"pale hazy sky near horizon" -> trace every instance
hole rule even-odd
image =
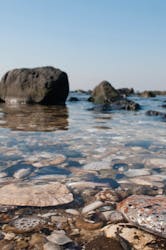
[[[123,87],[132,87],[136,90],[153,89],[166,89],[166,0],[0,0],[0,77],[7,71],[14,68],[25,67],[32,67],[49,65],[60,68],[68,73],[70,84],[70,89],[91,89],[101,81],[106,80],[112,83],[114,87],[118,88]]]

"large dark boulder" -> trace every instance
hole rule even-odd
[[[0,97],[3,101],[11,103],[13,102],[24,103],[35,103],[48,105],[65,104],[65,102],[69,92],[69,84],[67,74],[56,68],[48,66],[49,67],[41,67],[30,69],[25,68],[17,69],[12,70],[6,73],[2,78],[0,84]]]
[[[123,97],[120,92],[113,87],[109,82],[105,81],[102,82],[93,89],[92,95],[89,99],[89,101],[91,101],[95,103],[95,104],[99,104],[104,105],[104,110],[105,108],[105,107],[110,110],[119,110],[123,109],[128,110],[134,110],[132,111],[138,110],[140,109],[140,105],[128,99]]]

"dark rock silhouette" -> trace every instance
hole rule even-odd
[[[46,67],[42,67],[30,69],[25,68],[17,69],[12,70],[6,73],[2,78],[0,84],[0,98],[4,101],[10,103],[35,103],[47,105],[64,105],[69,92],[69,87],[68,78],[66,73],[60,70],[53,67],[48,66]]]
[[[134,102],[123,97],[118,90],[115,89],[110,83],[106,81],[102,81],[100,84],[95,87],[92,93],[92,95],[89,99],[89,101],[91,101],[95,103],[96,104],[107,105],[107,106],[109,109],[118,110],[122,109],[127,110],[138,110],[140,109],[140,105]]]

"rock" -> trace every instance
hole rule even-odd
[[[46,242],[48,243],[44,244],[43,249],[44,250],[62,250],[60,246],[52,242]]]
[[[70,242],[72,242],[72,240],[68,237],[66,236],[64,231],[63,230],[59,230],[58,232],[58,230],[54,230],[51,235],[50,235],[47,237],[48,241],[52,242],[59,245],[64,245]]]
[[[19,179],[27,177],[29,174],[30,176],[31,170],[30,168],[26,168],[24,169],[20,169],[14,173],[13,177],[17,179]]]
[[[20,183],[7,184],[0,188],[0,204],[6,205],[27,206],[37,206],[41,207],[48,206],[54,206],[62,204],[65,204],[70,202],[73,201],[73,196],[69,191],[66,186],[62,184],[57,182],[52,183],[40,183],[40,182],[35,184],[31,183],[19,182]]]
[[[125,172],[124,173],[127,177],[131,177],[142,176],[150,175],[150,170],[146,169],[130,169]]]
[[[152,110],[148,110],[146,113],[146,115],[151,116],[157,116],[161,118],[165,121],[166,121],[166,113],[161,112]]]
[[[121,212],[115,211],[105,211],[107,212],[103,212],[103,214],[105,218],[108,222],[112,224],[116,224],[122,222],[126,221],[125,220],[125,219]]]
[[[110,104],[111,109],[116,110],[127,110],[136,111],[140,109],[140,105],[139,104],[125,98],[121,98],[123,99],[115,101],[114,102]]]
[[[111,168],[111,160],[110,162],[108,161],[109,162],[105,161],[99,161],[95,162],[92,162],[85,165],[83,167],[84,170],[97,170],[97,171],[99,170],[106,169],[110,170]]]
[[[3,250],[14,250],[15,248],[14,242],[11,242],[7,240],[1,240],[0,243],[0,249]]]
[[[147,245],[152,242],[156,239],[155,236],[154,236],[139,229],[137,229],[133,227],[128,227],[128,225],[123,223],[124,224],[120,223],[121,224],[109,225],[102,229],[107,237],[115,239],[114,238],[118,239],[122,246],[123,244],[127,245],[127,242],[128,242],[130,247],[127,248],[123,247],[123,249],[127,249],[144,250],[152,250],[152,248]],[[125,241],[123,242],[122,242],[123,240]],[[158,247],[157,249],[159,249]]]
[[[44,242],[45,244],[47,240],[46,239],[44,236],[44,235],[38,233],[34,233],[31,238],[29,242],[29,245],[32,247],[34,247],[34,249],[42,249],[42,248],[44,244]]]
[[[80,215],[80,212],[75,209],[66,209],[65,212],[69,214],[75,215],[76,216]]]
[[[94,103],[98,104],[102,104],[111,103],[109,102],[114,101],[120,98],[120,94],[119,93],[110,83],[106,81],[102,81],[100,84],[95,87],[92,93],[92,96]]]
[[[67,100],[70,102],[76,102],[80,100],[76,97],[71,97]]]
[[[95,88],[92,93],[92,96],[91,101],[92,101],[96,104],[101,104],[105,106],[99,107],[98,106],[98,110],[99,108],[104,111],[108,110],[108,111],[113,109],[118,110],[122,109],[129,110],[138,110],[140,109],[140,105],[132,101],[122,97],[119,92],[119,91],[114,88],[109,82],[105,81],[103,81],[97,86]]]
[[[95,221],[97,222],[90,220],[85,219],[87,220],[83,219],[85,218],[78,217],[80,218],[76,218],[76,224],[75,222],[76,227],[82,230],[82,229],[87,230],[95,230],[99,229],[103,226],[103,222],[102,220],[100,221]]]
[[[21,233],[30,232],[34,230],[34,229],[38,229],[42,227],[46,222],[45,220],[39,217],[35,216],[26,216],[13,220],[9,226],[7,225],[5,226],[4,231],[8,232]]]
[[[127,96],[135,94],[134,93],[134,89],[132,88],[119,88],[121,89],[117,89],[121,96],[126,97]]]
[[[164,158],[151,158],[145,161],[145,163],[146,165],[151,166],[152,165],[157,167],[158,168],[166,168],[166,159]]]
[[[86,206],[82,209],[82,214],[84,214],[89,213],[89,212],[94,210],[104,205],[105,204],[101,201],[94,201],[94,202]]]
[[[143,91],[145,92],[141,92],[139,95],[142,97],[148,98],[153,97],[157,96],[156,95],[153,91]]]
[[[4,238],[5,240],[9,240],[9,241],[15,238],[16,234],[15,236],[15,233],[11,232],[12,233],[9,232],[7,233],[6,233]]]
[[[6,73],[2,78],[0,84],[0,98],[4,101],[8,103],[35,103],[49,105],[64,104],[68,95],[69,90],[69,86],[67,74],[58,69],[48,66],[46,67],[42,67],[30,69],[25,68],[17,69],[12,70]]]
[[[125,217],[128,221],[141,228],[147,231],[160,236],[166,238],[166,212],[165,214],[166,208],[166,196],[157,196],[155,197],[143,195],[132,195],[127,198],[118,204],[117,209],[118,211],[122,212]]]
[[[66,160],[66,157],[64,155],[60,154],[55,154],[54,157],[48,159],[46,158],[47,159],[43,158],[43,160],[41,157],[40,161],[38,161],[32,162],[32,164],[33,166],[38,168],[48,166],[58,165],[62,163]]]

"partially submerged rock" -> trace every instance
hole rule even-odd
[[[8,184],[0,188],[0,204],[6,205],[25,206],[38,206],[36,207],[54,206],[69,203],[73,201],[73,197],[72,193],[70,193],[66,186],[58,182],[44,183],[40,183],[40,182],[36,184],[31,183],[27,183],[19,182],[21,183]]]
[[[140,109],[140,105],[134,102],[123,97],[123,95],[121,95],[120,91],[116,90],[109,82],[105,81],[104,81],[95,87],[92,93],[91,100],[93,102],[96,104],[106,105],[106,109],[111,110],[113,109],[118,110],[122,109],[129,110],[136,110]]]
[[[64,104],[68,95],[69,91],[69,86],[67,74],[59,69],[53,67],[47,66],[49,67],[41,67],[29,69],[25,68],[17,69],[12,70],[6,73],[2,78],[0,84],[0,98],[4,101],[8,103],[36,103],[43,104],[47,105]]]
[[[127,198],[118,204],[117,209],[118,211],[122,212],[125,217],[128,221],[141,228],[147,231],[160,236],[166,238],[166,196],[157,196],[155,197],[143,195],[132,195]]]
[[[150,116],[154,116],[159,117],[163,120],[166,121],[166,113],[161,112],[153,110],[148,110],[146,113],[146,115]]]

